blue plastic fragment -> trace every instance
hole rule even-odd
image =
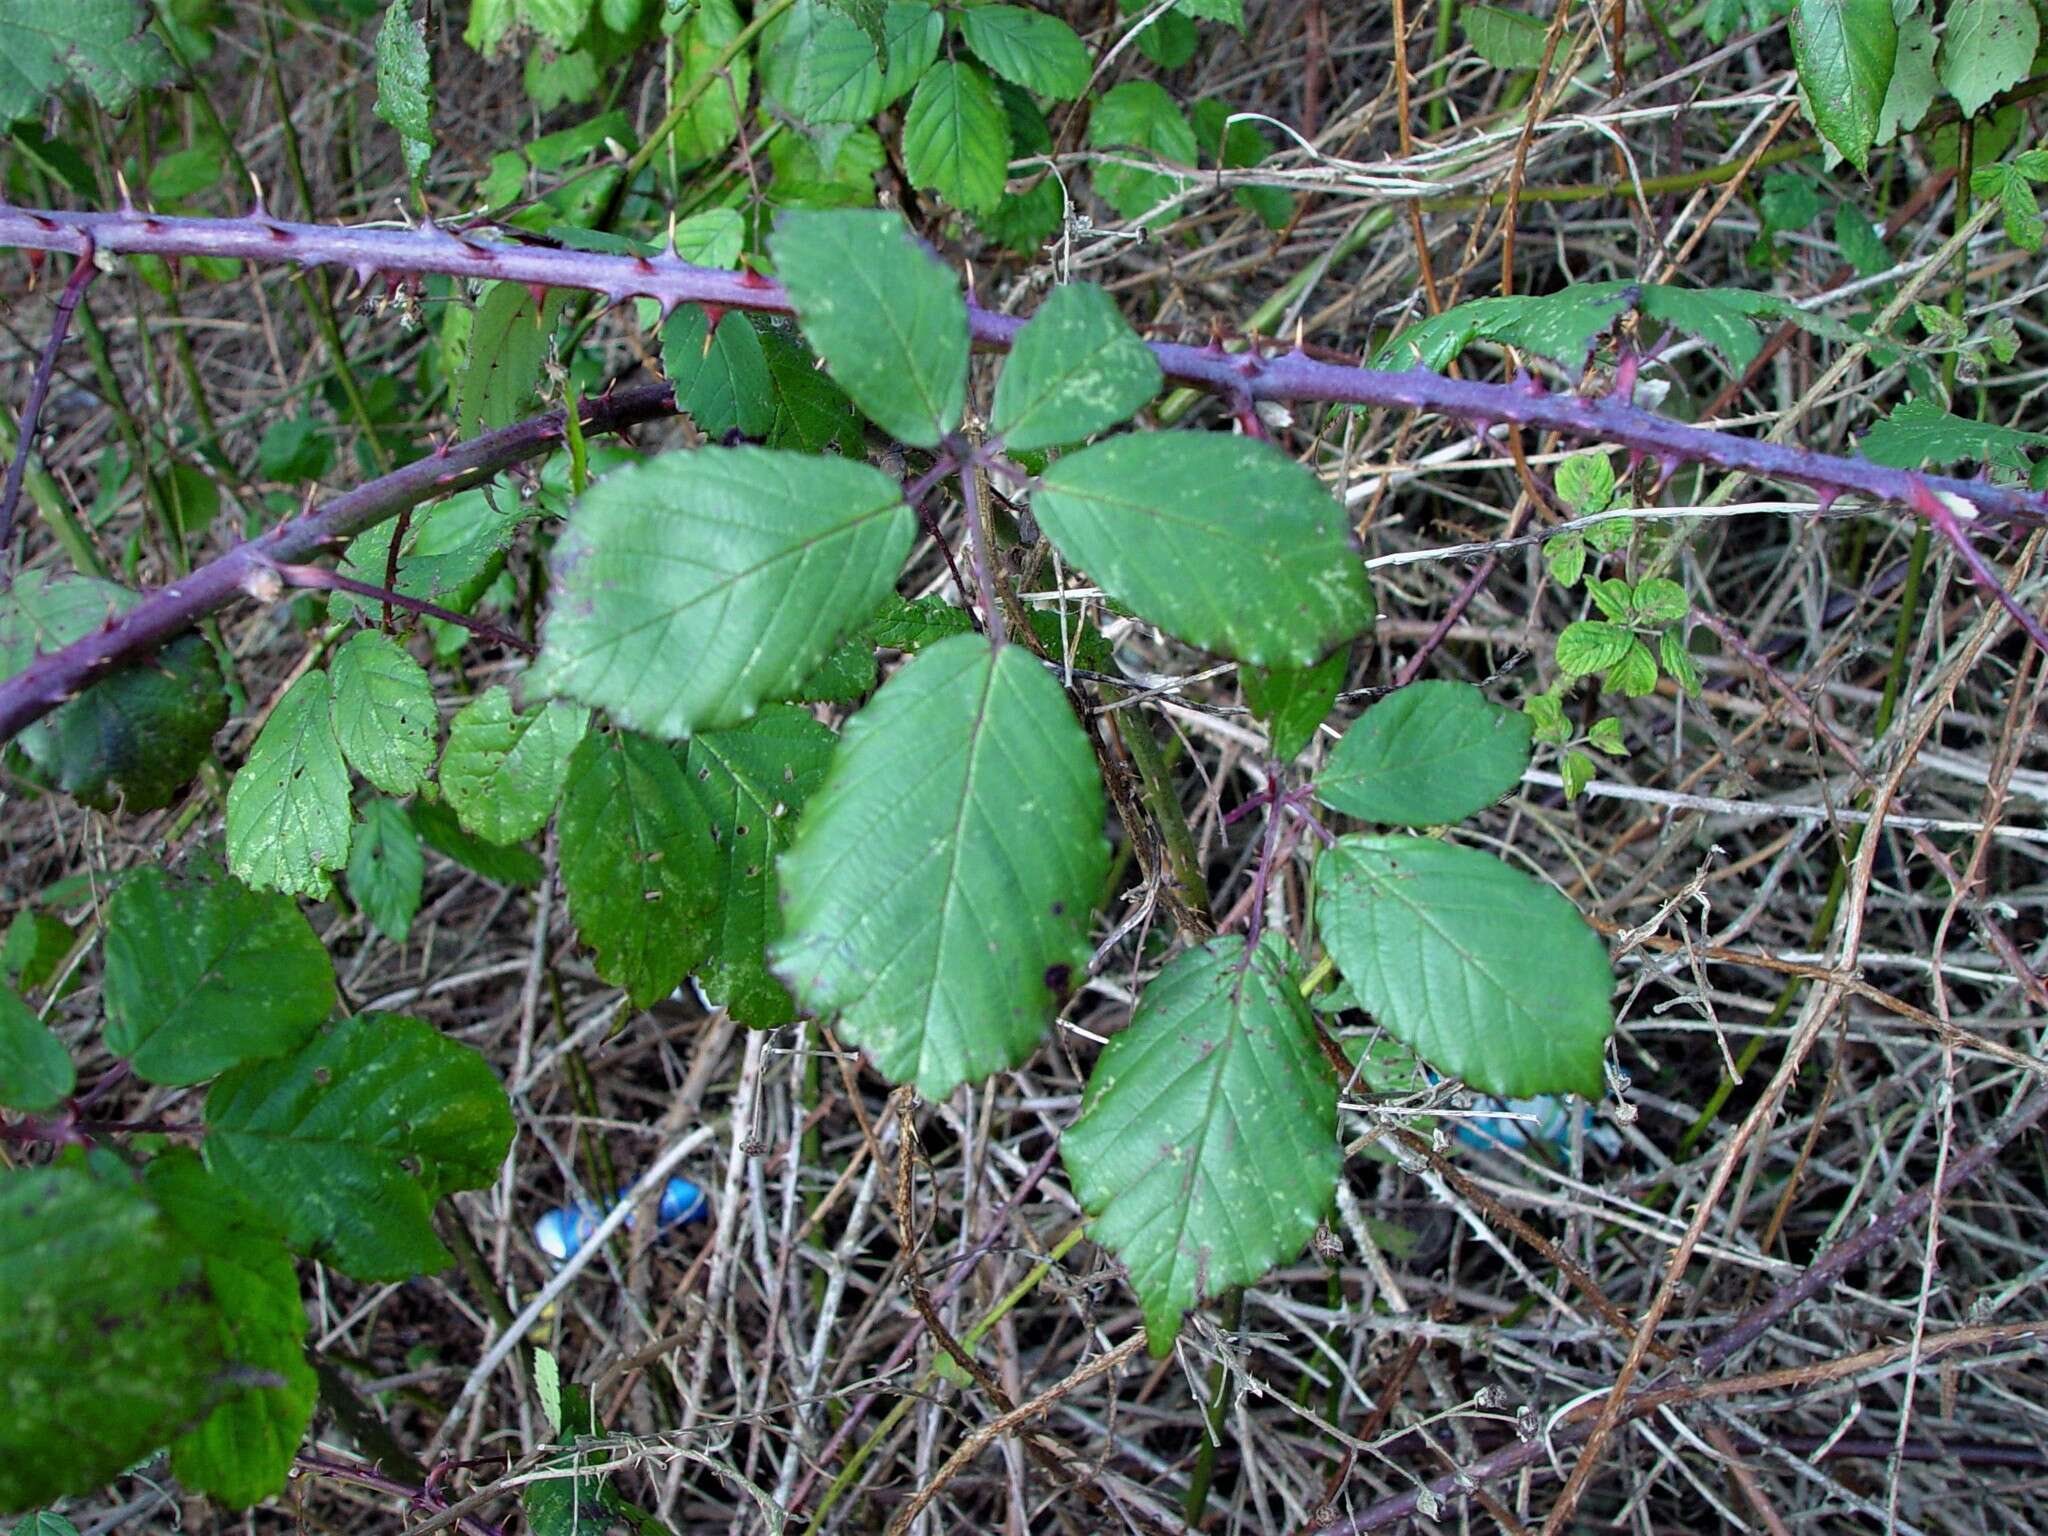
[[[1608,1158],[1620,1155],[1623,1141],[1613,1128],[1598,1124],[1593,1104],[1557,1095],[1513,1100],[1474,1096],[1471,1118],[1458,1117],[1456,1136],[1462,1144],[1479,1150],[1520,1149],[1537,1140],[1563,1151],[1569,1146],[1573,1113],[1575,1106],[1589,1146]]]
[[[559,1265],[587,1242],[607,1213],[581,1202],[575,1206],[555,1208],[545,1212],[532,1230],[537,1246]],[[663,1191],[658,1214],[658,1225],[662,1232],[704,1219],[708,1211],[708,1197],[701,1188],[685,1178],[670,1178]],[[616,1203],[624,1204],[630,1190],[622,1187]],[[629,1213],[625,1223],[631,1227],[634,1218]]]

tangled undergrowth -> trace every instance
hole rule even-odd
[[[2044,1017],[2042,656],[2013,612],[2041,613],[2037,529],[1968,541],[1955,504],[1881,506],[1520,429],[1396,410],[1227,400],[1181,390],[1150,416],[1272,436],[1350,511],[1380,610],[1302,764],[1313,771],[1360,709],[1424,678],[1476,684],[1530,716],[1538,754],[1516,789],[1456,834],[1562,889],[1609,945],[1618,990],[1602,1100],[1506,1107],[1421,1070],[1346,1083],[1335,1208],[1300,1256],[1190,1312],[1163,1359],[1142,1352],[1144,1314],[1117,1255],[1093,1243],[1059,1152],[1096,1059],[1172,952],[1215,931],[1306,932],[1316,835],[1290,826],[1262,675],[1189,649],[1073,580],[1018,508],[1006,573],[1025,613],[1093,615],[1105,645],[1067,662],[1086,685],[1092,735],[1132,761],[1133,829],[1175,800],[1185,841],[1117,838],[1115,876],[1053,1030],[1023,1065],[924,1100],[814,1020],[747,1029],[693,983],[639,1008],[576,939],[555,831],[506,849],[422,817],[419,905],[394,925],[358,890],[306,905],[349,1014],[407,1014],[485,1056],[517,1126],[505,1163],[432,1213],[450,1268],[396,1284],[301,1266],[318,1406],[286,1492],[232,1516],[147,1463],[62,1511],[81,1533],[160,1529],[1363,1531],[1393,1529],[2028,1531],[2048,1457],[2042,1400]],[[598,55],[537,42],[489,58],[433,14],[434,159],[377,120],[376,24],[344,9],[229,6],[171,27],[193,85],[0,145],[11,203],[240,214],[250,178],[277,217],[337,225],[438,218],[552,194],[549,220],[660,238],[679,184],[755,223],[809,199],[895,206],[993,314],[1032,314],[1056,282],[1096,282],[1146,340],[1365,361],[1467,299],[1615,290],[1574,347],[1476,321],[1431,366],[1632,398],[1665,414],[1822,451],[1974,469],[2022,483],[2043,437],[2040,229],[2027,223],[2033,71],[1842,162],[1803,116],[1783,6],[1562,7],[1535,15],[1276,0],[1161,63],[1115,6],[1057,6],[1089,47],[1095,96],[1144,80],[1242,118],[1193,116],[1230,168],[1173,180],[1174,143],[1095,136],[1062,104],[1036,160],[1013,132],[1011,184],[1071,188],[1039,240],[956,214],[906,161],[901,104],[880,111],[872,164],[765,112],[686,174],[655,152],[653,191],[595,174],[656,143],[690,56],[675,38],[611,61],[579,105],[552,76]],[[462,287],[131,257],[95,277],[56,368],[20,520],[18,571],[75,568],[157,588],[287,516],[484,426],[442,358]],[[102,814],[13,777],[0,817],[6,980],[43,1010],[79,1068],[68,1131],[192,1129],[200,1094],[127,1076],[99,1032],[106,894],[132,869],[221,853],[227,782],[283,696],[321,658],[347,592],[298,568],[206,621],[239,692],[196,782],[158,811]],[[474,594],[489,622],[414,615],[443,718],[526,670],[548,553],[529,532]],[[540,400],[621,398],[678,355],[629,300],[534,366]],[[26,397],[67,270],[8,255],[0,395]],[[941,486],[896,591],[971,605],[960,499]],[[642,1217],[560,1265],[536,1225],[632,1186]],[[1656,315],[1656,285],[1773,294],[1738,317]],[[568,452],[500,480],[503,504],[561,510]],[[650,410],[629,435],[640,449],[698,445],[728,429]],[[1323,990],[1329,1039],[1379,1041],[1354,994]],[[661,1229],[653,1208],[672,1174],[702,1189],[702,1219]],[[927,462],[871,431],[866,455],[899,476]],[[362,620],[392,576],[350,555]],[[39,1137],[9,1122],[0,1155],[33,1162]]]

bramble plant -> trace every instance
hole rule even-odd
[[[873,198],[878,170],[994,245],[1031,254],[1071,233],[1083,194],[1156,239],[1206,177],[1232,172],[1244,212],[1278,230],[1301,212],[1270,135],[1220,100],[1181,105],[1152,79],[1117,79],[1065,19],[1019,5],[476,0],[461,36],[480,55],[518,57],[535,107],[588,103],[644,48],[665,60],[669,107],[645,136],[614,106],[489,160],[458,215],[439,181],[429,33],[403,0],[374,20],[375,117],[398,142],[410,221],[346,224],[203,212],[233,151],[210,106],[190,148],[135,165],[103,207],[86,157],[31,121],[60,88],[95,125],[193,70],[211,12],[114,0],[0,0],[0,123],[15,123],[0,233],[63,289],[0,499],[0,733],[16,780],[136,824],[166,853],[111,880],[81,929],[24,911],[0,1002],[0,1134],[0,1305],[0,1510],[22,1511],[94,1489],[161,1450],[182,1487],[243,1508],[283,1491],[316,1408],[298,1261],[362,1282],[404,1282],[466,1260],[436,1204],[494,1183],[515,1134],[514,1095],[478,1049],[349,988],[304,907],[331,902],[395,945],[420,921],[432,853],[508,888],[558,888],[589,963],[633,1015],[686,989],[756,1031],[816,1020],[885,1080],[934,1103],[1033,1060],[1122,936],[1127,899],[1166,920],[1138,946],[1128,1023],[1096,1054],[1058,1156],[1089,1233],[1127,1275],[1153,1356],[1169,1353],[1189,1312],[1297,1258],[1333,1212],[1345,1164],[1340,1099],[1448,1079],[1498,1098],[1601,1097],[1621,1077],[1608,949],[1574,904],[1518,853],[1456,836],[1553,751],[1569,802],[1630,747],[1613,698],[1702,694],[1679,531],[1651,517],[1674,478],[1715,467],[1918,519],[2037,645],[2048,636],[1996,567],[2007,540],[2048,526],[2048,495],[2022,472],[2047,438],[1950,413],[1958,357],[2012,358],[2011,326],[1905,298],[1919,342],[1881,315],[1831,320],[1773,293],[1646,280],[1466,300],[1384,334],[1358,365],[1292,343],[1147,341],[1102,285],[1059,281],[1014,316],[964,287],[962,265]],[[1573,448],[1529,486],[1547,511],[1540,563],[1573,617],[1520,693],[1413,673],[1350,713],[1346,689],[1377,609],[1354,518],[1285,426],[1318,404],[1433,414],[1515,442],[1532,429]],[[417,338],[417,367],[354,371],[332,332],[331,387],[267,411],[254,475],[225,457],[219,430],[123,449],[152,510],[149,536],[115,558],[34,464],[58,346],[114,272],[160,291],[285,266],[327,336],[333,276]],[[1789,16],[1807,112],[1855,169],[1949,96],[1976,133],[1969,188],[2016,248],[2038,249],[2044,161],[1985,109],[2022,78],[2038,42],[2031,5],[1959,0],[1944,24],[1891,0],[1713,0],[1708,36]],[[1779,326],[1905,358],[1919,389],[1843,457],[1665,415],[1648,378],[1680,347],[1742,376]],[[1254,830],[1237,886],[1212,892],[1173,777],[1115,649],[1134,630],[1235,667],[1261,785],[1231,813]],[[248,691],[213,616],[254,600],[306,630],[304,660],[274,692]],[[1462,25],[1480,58],[1519,78],[1551,66],[1549,21],[1466,5]],[[110,1071],[88,1086],[50,1021],[90,955]],[[572,1478],[528,1495],[535,1530],[628,1517],[611,1489]],[[1242,7],[1185,0],[1131,36],[1161,68]],[[1823,210],[1797,178],[1769,187],[1757,262]],[[621,388],[592,345],[605,305],[663,379]],[[543,1352],[550,1433],[564,1447],[598,1414]],[[898,591],[924,540],[941,550],[953,599]],[[353,426],[361,484],[339,495],[326,412]],[[1216,396],[1221,420],[1170,428],[1169,385]],[[722,170],[735,147],[773,167],[774,208]],[[99,1109],[126,1082],[172,1109],[124,1121]],[[639,447],[623,431],[680,415],[691,432]],[[244,530],[205,560],[227,494]],[[1080,144],[1089,181],[1063,181],[1055,146]],[[1515,363],[1498,382],[1472,376],[1478,351]],[[1379,1034],[1337,1031],[1335,1009],[1362,1010]]]

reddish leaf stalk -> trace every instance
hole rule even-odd
[[[482,639],[531,655],[537,654],[537,647],[517,635],[487,622],[393,590],[356,580],[318,566],[281,564],[271,567],[285,584],[297,589],[339,591],[383,604],[387,612],[395,608],[462,627]]]
[[[56,303],[50,334],[37,363],[20,417],[16,451],[7,469],[4,486],[0,488],[0,591],[8,585],[14,518],[29,459],[33,453],[39,422],[59,351],[68,332],[70,322],[87,286],[97,273],[93,239],[86,235],[76,265]]]

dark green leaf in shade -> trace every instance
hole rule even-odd
[[[1310,666],[1372,624],[1374,603],[1362,563],[1352,548],[1347,517],[1314,474],[1264,441],[1220,434],[1161,433],[1118,436],[1063,458],[1049,469],[1031,498],[1032,510],[1060,552],[1132,612],[1191,644],[1263,666]]]
[[[402,806],[392,800],[380,797],[369,800],[362,808],[362,819],[355,827],[347,873],[349,895],[371,926],[392,943],[403,943],[421,903],[424,874],[424,858],[420,838]]]
[[[841,389],[816,364],[815,358],[796,336],[793,328],[771,325],[758,333],[769,369],[776,413],[766,439],[769,447],[818,454],[834,451],[858,457],[864,452],[864,424],[861,415]]]
[[[681,452],[605,478],[579,504],[555,555],[555,598],[527,687],[606,708],[620,723],[670,739],[740,723],[763,701],[788,696],[891,590],[914,539],[916,523],[896,483],[864,463],[753,448]]]
[[[1313,667],[1242,668],[1239,676],[1247,706],[1268,731],[1271,757],[1285,763],[1296,759],[1315,738],[1317,730],[1332,708],[1348,671],[1352,648],[1342,645]]]
[[[1891,0],[1795,0],[1790,19],[1792,51],[1808,113],[1824,138],[1860,171],[1866,170],[1869,150],[1875,139],[1893,70],[1898,34]]]
[[[1940,51],[1939,79],[1968,117],[1977,117],[1998,93],[2026,78],[2040,43],[2039,20],[2031,0],[1954,0],[1945,8],[1946,27]],[[1876,20],[1858,11],[1858,25]],[[1877,0],[1862,0],[1866,6]]]
[[[570,758],[588,728],[589,710],[563,701],[550,701],[533,710],[515,711],[508,690],[496,685],[464,706],[453,718],[438,775],[441,792],[467,832],[493,843],[518,843],[538,833],[550,817],[566,780]]]
[[[126,1170],[108,1153],[89,1160],[0,1172],[0,1360],[6,1362],[7,1388],[0,1396],[0,1511],[20,1511],[65,1495],[90,1493],[203,1417],[221,1392],[220,1316],[205,1282],[199,1257],[182,1241]]]
[[[389,794],[403,796],[414,792],[427,778],[435,760],[439,720],[426,671],[395,640],[380,632],[364,629],[351,637],[333,656],[329,671],[330,704],[334,733],[348,762],[370,783]]]
[[[110,112],[123,112],[141,89],[167,84],[177,76],[174,64],[161,39],[150,31],[151,9],[135,0],[0,0],[0,126],[34,117],[44,97],[72,80],[82,84],[100,106]]]
[[[938,192],[952,206],[974,213],[990,213],[1004,196],[1010,152],[1006,114],[986,78],[972,65],[944,59],[933,65],[918,83],[903,122],[902,143],[905,168],[914,187]]]
[[[217,1081],[206,1096],[204,1154],[208,1167],[283,1230],[293,1249],[363,1281],[399,1280],[441,1269],[451,1260],[430,1224],[431,1205],[448,1192],[482,1187],[494,1179],[515,1131],[505,1092],[483,1056],[416,1019],[368,1013],[329,1027],[290,1057],[240,1066]]]
[[[969,339],[966,309],[956,274],[913,237],[898,213],[860,210],[796,211],[782,214],[769,243],[805,335],[841,387],[870,418],[905,444],[930,448],[960,425],[964,408]]]
[[[53,1109],[73,1092],[76,1072],[68,1051],[52,1032],[11,988],[0,987],[0,1106],[34,1114]]]
[[[351,838],[349,777],[330,716],[328,674],[316,668],[298,679],[276,705],[230,787],[225,818],[230,870],[247,885],[324,899],[332,889],[329,872],[344,866]]]
[[[778,868],[785,930],[770,963],[805,1008],[841,1017],[841,1035],[866,1049],[884,1075],[934,1098],[1024,1060],[1087,959],[1089,918],[1107,870],[1103,801],[1093,756],[1060,688],[1041,664],[1016,645],[994,652],[980,637],[962,636],[936,644],[906,664],[848,724],[824,786],[812,799]]]
[[[977,57],[993,71],[1018,86],[1039,95],[1066,101],[1082,95],[1089,83],[1093,66],[1087,48],[1071,27],[1056,16],[1018,6],[997,4],[970,8],[960,13],[961,35]]]
[[[295,1269],[280,1232],[222,1181],[207,1171],[193,1151],[176,1147],[152,1159],[144,1180],[171,1227],[199,1254],[205,1279],[218,1307],[221,1350],[234,1391],[202,1421],[172,1443],[172,1470],[183,1485],[241,1509],[282,1492],[311,1417],[317,1381],[303,1354],[307,1323]]]
[[[1058,179],[1041,165],[1023,173],[1025,184],[1020,192],[1007,192],[992,212],[974,217],[976,226],[990,238],[1020,254],[1034,254],[1061,226],[1067,206]],[[998,77],[993,83],[1005,110],[1013,159],[1044,155],[1052,150],[1051,134],[1042,111],[1025,91]]]
[[[663,745],[634,732],[589,733],[573,755],[558,824],[561,875],[573,920],[584,943],[595,951],[599,976],[626,991],[635,1007],[645,1008],[667,996],[708,954],[712,938],[707,922],[718,896],[719,854],[709,816],[691,789],[675,756]]]
[[[694,304],[681,306],[663,326],[661,339],[663,371],[674,386],[678,407],[689,414],[701,432],[715,440],[734,430],[748,438],[764,438],[775,424],[776,404],[767,360],[754,327],[743,314],[726,314],[715,331],[707,332],[708,318],[704,308]]]
[[[731,0],[700,0],[682,12],[668,11],[664,18],[664,31],[673,26],[675,96],[694,90],[698,93],[672,132],[671,140],[681,165],[695,165],[723,153],[737,137],[754,70],[749,51],[743,48],[728,58],[727,51],[740,34],[744,26]]]
[[[892,105],[910,92],[937,58],[945,30],[945,16],[926,0],[896,0],[888,6],[884,20],[885,81],[882,106]]]
[[[749,1027],[769,1028],[790,1022],[796,1013],[788,992],[767,970],[765,949],[782,931],[775,890],[774,861],[788,845],[800,811],[823,780],[836,743],[833,734],[802,709],[772,704],[743,727],[691,737],[683,763],[685,781],[709,817],[715,842],[718,895],[710,954],[696,972],[705,994]]]
[[[1415,683],[1372,705],[1344,734],[1316,780],[1316,795],[1326,806],[1362,819],[1390,825],[1429,826],[1456,822],[1485,808],[1515,788],[1530,761],[1533,723],[1528,715],[1493,702],[1474,686],[1450,680]]]
[[[1151,80],[1131,80],[1113,87],[1095,102],[1089,121],[1089,144],[1092,149],[1124,152],[1116,158],[1143,160],[1149,157],[1173,166],[1193,168],[1200,152],[1192,127],[1171,94]],[[1104,162],[1094,167],[1094,189],[1126,220],[1138,219],[1186,187],[1191,179],[1189,174]],[[1161,214],[1151,220],[1155,225],[1169,215]]]
[[[545,878],[546,870],[540,859],[528,847],[498,844],[473,836],[464,830],[454,812],[440,802],[417,800],[407,807],[407,815],[425,845],[467,869],[492,882],[520,888],[534,888]]]
[[[337,997],[332,966],[323,944],[289,895],[253,890],[224,873],[191,870],[176,878],[147,867],[124,878],[107,909],[104,998],[107,1046],[147,1082],[184,1085],[198,1083],[242,1062],[290,1052],[308,1040],[333,1010]]]
[[[1024,450],[1075,443],[1127,420],[1159,391],[1163,382],[1158,362],[1101,289],[1091,284],[1070,284],[1054,289],[1018,333],[998,379],[990,430],[1002,436],[1007,447]]]
[[[1347,836],[1319,857],[1316,868],[1316,927],[1338,968],[1372,1018],[1435,1067],[1486,1092],[1512,1098],[1571,1091],[1595,1099],[1603,1092],[1604,1048],[1613,1028],[1611,971],[1605,946],[1568,900],[1552,887],[1482,852],[1429,838],[1392,834]]]
[[[1145,989],[1129,1026],[1112,1038],[1091,1071],[1080,1116],[1061,1138],[1061,1156],[1090,1224],[1090,1236],[1123,1259],[1143,1307],[1148,1344],[1155,1358],[1169,1352],[1184,1313],[1201,1297],[1258,1280],[1275,1264],[1298,1255],[1331,1205],[1341,1162],[1337,1140],[1337,1084],[1316,1043],[1314,1021],[1297,985],[1285,943],[1270,934],[1249,956],[1242,937],[1224,936],[1177,955]]]
[[[804,124],[861,123],[881,108],[884,91],[884,69],[877,42],[858,23],[842,15],[824,0],[796,0],[795,5],[767,25],[757,50],[762,87],[767,98]]]
[[[789,696],[791,702],[850,702],[863,697],[874,689],[880,679],[873,644],[857,633],[828,655]]]
[[[399,133],[408,177],[418,187],[434,146],[430,123],[433,98],[431,67],[426,46],[424,22],[411,17],[411,0],[393,0],[379,29],[376,46],[377,96],[374,107],[375,115]]]
[[[2048,435],[1951,414],[1934,401],[1917,398],[1900,404],[1865,434],[1859,445],[1863,455],[1878,464],[1914,470],[1930,464],[1945,466],[1966,462],[2024,473],[2031,468],[2032,454],[2048,446]]]
[[[907,599],[891,594],[863,628],[863,634],[877,646],[914,654],[953,636],[973,633],[974,621],[966,611],[938,597]]]

